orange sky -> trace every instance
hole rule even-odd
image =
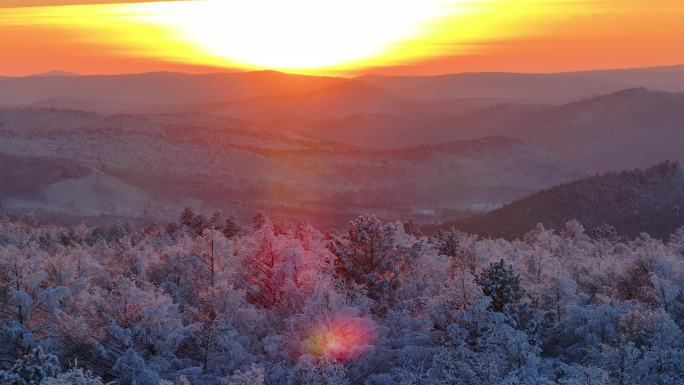
[[[361,73],[422,74],[474,71],[550,72],[602,68],[655,66],[684,63],[684,2],[680,0],[440,0],[346,1],[326,0],[205,0],[124,4],[107,4],[115,1],[74,0],[0,0],[0,74],[15,76],[55,70],[71,71],[85,74],[160,71],[207,72],[265,68],[306,73],[352,75]]]

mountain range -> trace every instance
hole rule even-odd
[[[301,131],[327,139],[349,143],[393,148],[419,143],[440,143],[445,141],[467,139],[496,135],[503,135],[518,139],[557,154],[594,172],[616,171],[648,166],[668,159],[684,161],[684,94],[635,88],[558,105],[505,103],[463,113],[454,117],[434,116],[428,118],[404,117],[393,115],[364,114],[312,124],[299,126]]]
[[[114,75],[80,75],[58,71],[23,77],[0,77],[0,105],[25,105],[51,99],[82,100],[99,100],[118,103],[158,106],[195,105],[205,103],[230,102],[268,95],[290,95],[303,94],[353,80],[382,89],[395,95],[433,102],[439,100],[470,98],[483,98],[538,103],[561,103],[618,91],[623,89],[640,87],[671,92],[684,92],[684,66],[677,66],[631,69],[605,70],[558,73],[461,73],[431,76],[389,76],[367,75],[354,78],[311,76],[289,74],[273,71],[197,74],[172,73],[168,72]]]
[[[153,73],[125,75],[81,75],[57,72],[19,78],[0,77],[0,155],[4,158],[0,203],[6,212],[37,211],[47,215],[136,218],[150,216],[159,221],[176,215],[180,206],[189,205],[209,210],[230,208],[245,215],[258,210],[319,217],[321,225],[338,224],[359,213],[375,212],[389,218],[413,216],[427,222],[439,222],[495,209],[524,196],[595,173],[646,167],[667,160],[684,161],[684,66],[549,74],[480,73],[433,76],[365,76],[350,78],[294,75],[271,71],[207,74]]]
[[[581,168],[554,155],[514,139],[499,136],[388,150],[352,146],[281,133],[239,121],[195,115],[111,115],[60,109],[13,108],[0,110],[0,152],[10,160],[0,165],[0,173],[13,182],[0,187],[0,201],[5,211],[16,212],[29,209],[49,215],[70,215],[92,217],[136,217],[151,216],[156,220],[167,220],[185,206],[250,214],[258,210],[286,213],[292,218],[307,213],[322,217],[321,224],[339,224],[369,210],[389,217],[414,216],[429,220],[452,217],[497,206],[540,189],[585,175]]]

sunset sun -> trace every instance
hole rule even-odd
[[[310,69],[338,66],[363,61],[387,54],[400,44],[429,35],[438,21],[455,12],[467,12],[467,5],[437,0],[382,0],[370,1],[356,0],[334,1],[302,0],[288,2],[276,0],[258,0],[247,2],[216,0],[204,0],[190,4],[182,2],[165,2],[128,5],[131,20],[143,24],[166,28],[173,39],[185,42],[196,48],[200,56],[204,55],[215,63],[254,67],[285,69]]]

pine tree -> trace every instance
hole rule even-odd
[[[240,228],[235,219],[236,218],[231,216],[225,220],[224,227],[223,225],[222,231],[225,237],[228,239],[232,238],[239,234],[240,230]]]
[[[56,356],[50,354],[46,354],[40,346],[33,349],[27,354],[15,362],[15,364],[7,371],[0,371],[0,384],[5,385],[44,385],[47,381],[48,377],[56,376],[60,371],[59,363]]]
[[[483,270],[480,275],[476,278],[476,282],[480,285],[484,294],[492,299],[490,307],[493,311],[501,312],[517,302],[522,298],[523,294],[519,275],[515,268],[506,264],[502,258],[499,262],[494,263],[490,263],[489,267]]]
[[[397,242],[399,231],[404,236],[403,230],[398,228],[395,224],[383,225],[381,221],[374,216],[364,215],[351,222],[347,233],[331,242],[330,249],[336,256],[336,271],[345,280],[355,285],[360,285],[366,288],[368,296],[372,299],[378,301],[380,307],[386,307],[389,303],[391,295],[398,289],[400,281],[400,271],[406,267],[408,260],[415,256],[415,250],[401,245]]]
[[[185,226],[190,227],[192,226],[195,215],[191,208],[187,207],[186,207],[181,214],[180,219],[180,223]]]

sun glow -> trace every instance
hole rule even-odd
[[[49,70],[53,67],[84,73],[185,69],[202,73],[221,69],[270,69],[311,74],[350,75],[361,73],[433,73],[498,70],[559,70],[594,66],[614,66],[681,61],[682,12],[681,0],[658,0],[658,7],[642,0],[626,4],[604,1],[506,0],[190,0],[133,2],[108,0],[96,5],[97,0],[14,0],[8,4],[34,4],[26,7],[7,8],[7,2],[0,1],[0,37],[0,50],[13,53],[0,61],[0,72],[31,73],[31,68]],[[42,5],[72,3],[90,2],[86,5]]]
[[[445,49],[435,36],[442,36],[459,21],[454,18],[465,18],[478,12],[484,4],[500,1],[444,0],[255,0],[247,1],[225,0],[197,0],[20,8],[0,12],[0,25],[32,25],[38,28],[54,28],[68,33],[67,39],[106,45],[108,50],[119,54],[210,66],[256,69],[271,69],[307,72],[338,72],[361,67],[391,65],[397,62],[430,56]],[[463,31],[472,31],[463,23]]]
[[[347,65],[385,55],[399,44],[429,34],[437,21],[455,13],[465,14],[472,6],[472,2],[445,2],[441,0],[352,0],[336,1],[314,0],[257,0],[247,1],[204,0],[191,3],[177,2],[134,4],[130,6],[131,20],[145,24],[168,27],[175,39],[187,42],[196,47],[201,54],[228,65],[283,69],[306,69]]]

